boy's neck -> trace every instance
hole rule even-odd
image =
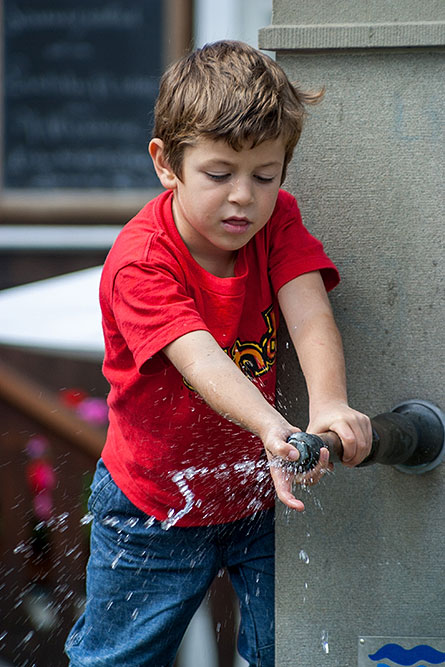
[[[235,273],[235,265],[237,257],[237,251],[226,255],[216,257],[207,255],[201,257],[190,251],[191,255],[200,266],[213,275],[222,278],[234,277]]]

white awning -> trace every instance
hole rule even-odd
[[[98,292],[102,267],[100,266],[7,289],[0,291],[0,345],[19,347],[37,351],[100,361],[103,357],[104,348]]]

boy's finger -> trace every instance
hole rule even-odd
[[[319,461],[315,468],[297,477],[297,481],[305,485],[312,485],[316,484],[320,480],[327,470],[332,470],[334,465],[329,462],[329,450],[323,446],[320,450],[320,454]]]
[[[275,446],[273,451],[267,446],[266,451],[270,460],[274,460],[276,459],[281,460],[296,461],[300,458],[300,454],[298,450],[293,446],[286,442],[283,442]]]
[[[285,470],[271,467],[270,471],[274,484],[277,496],[281,502],[291,509],[298,511],[304,511],[304,503],[296,498],[291,492],[293,475],[288,474]]]

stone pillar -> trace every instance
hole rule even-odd
[[[342,273],[342,282],[331,298],[344,339],[351,405],[373,416],[387,411],[403,400],[417,398],[432,401],[444,409],[445,345],[444,288],[444,79],[445,7],[443,0],[297,0],[274,0],[273,24],[260,31],[259,47],[277,52],[277,59],[291,78],[308,88],[327,87],[322,105],[312,109],[285,185],[298,198],[307,227],[321,239]],[[298,492],[308,506],[303,516],[280,511],[277,532],[277,667],[350,667],[402,663],[370,660],[369,638],[406,638],[405,649],[424,643],[424,638],[436,638],[441,652],[445,650],[445,463],[425,475],[409,475],[381,465],[354,471],[340,466],[309,492]],[[280,364],[282,405],[293,422],[304,429],[307,424],[304,385],[289,349],[285,350]]]

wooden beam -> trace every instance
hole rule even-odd
[[[0,361],[0,399],[7,403],[15,409],[36,421],[51,432],[79,448],[96,459],[100,456],[105,440],[105,431],[92,426],[80,418],[73,412],[63,406],[56,396],[47,390],[39,383],[26,377],[2,361]]]

